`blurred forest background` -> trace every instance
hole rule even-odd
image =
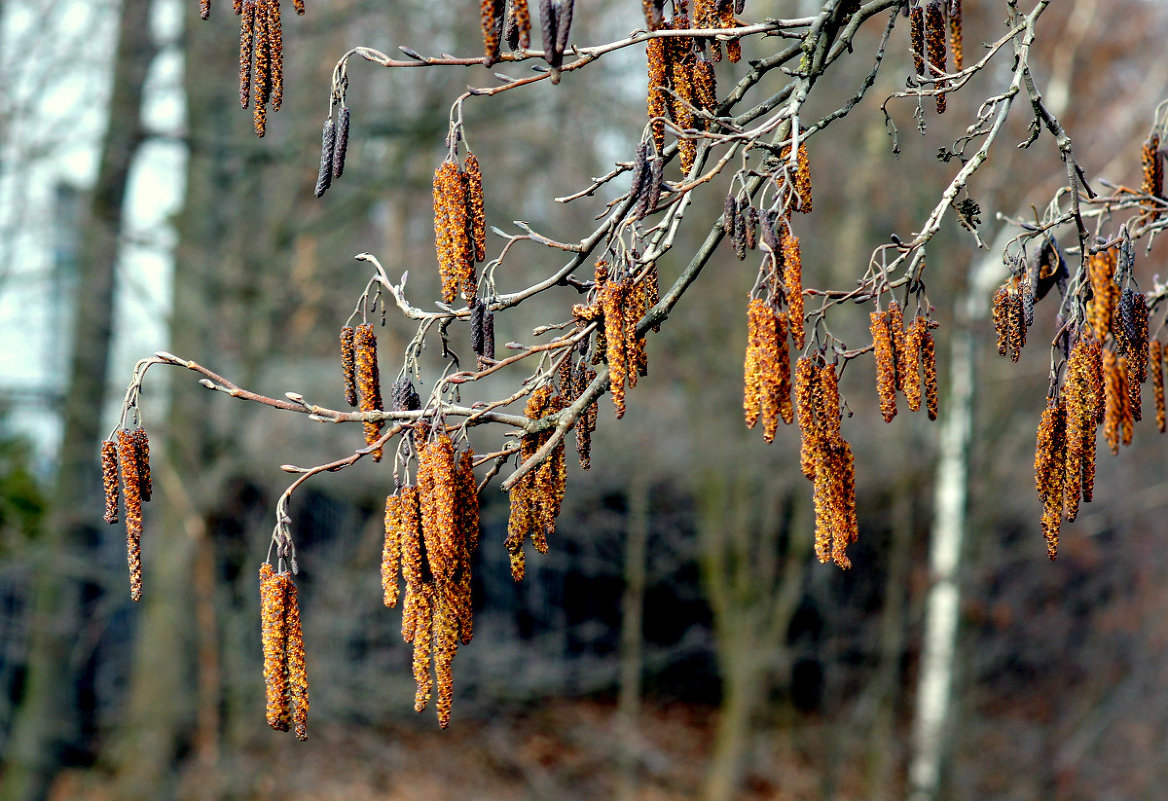
[[[258,141],[236,99],[238,21],[220,0],[202,23],[194,0],[42,0],[28,8],[0,0],[0,329],[8,352],[44,369],[30,384],[11,355],[0,380],[0,798],[29,799],[890,799],[907,797],[941,433],[953,411],[950,370],[971,387],[973,416],[958,454],[967,474],[958,634],[940,799],[1160,799],[1168,782],[1168,562],[1156,556],[1167,535],[1168,466],[1150,414],[1117,459],[1101,449],[1095,502],[1065,532],[1057,563],[1046,560],[1033,481],[1034,430],[1044,403],[1054,309],[1046,303],[1019,365],[997,357],[987,300],[1004,275],[999,250],[979,251],[951,220],[930,247],[930,298],[937,308],[942,421],[906,415],[880,423],[870,368],[858,363],[842,383],[853,417],[843,423],[856,452],[861,537],[848,573],[813,560],[810,487],[799,474],[796,433],[784,430],[771,447],[741,425],[745,296],[755,273],[724,248],[649,346],[651,367],[618,423],[603,400],[591,472],[571,468],[565,509],[549,556],[530,560],[526,582],[513,584],[503,546],[508,506],[496,482],[486,490],[475,574],[476,639],[456,659],[454,721],[447,732],[411,710],[413,689],[398,611],[382,608],[377,568],[388,465],[365,464],[312,482],[293,504],[312,695],[312,740],[302,745],[264,725],[256,569],[267,551],[274,502],[287,480],[277,466],[334,460],[361,444],[357,427],[329,427],[206,392],[188,375],[151,373],[143,408],[154,451],[156,498],[146,512],[144,601],[129,603],[122,530],[103,526],[97,442],[112,428],[133,360],[163,346],[269,396],[292,390],[338,409],[342,395],[335,337],[367,280],[353,254],[376,253],[395,278],[409,269],[412,300],[436,297],[430,180],[443,155],[449,103],[483,68],[384,70],[360,61],[351,67],[352,140],[346,174],[321,201],[311,197],[332,65],[352,45],[478,54],[478,8],[464,2],[311,0],[304,18],[285,13],[285,104]],[[483,166],[489,223],[521,220],[571,241],[606,200],[554,204],[631,153],[644,125],[645,49],[632,47],[551,84],[464,106],[468,138]],[[916,230],[954,170],[936,159],[1008,73],[1008,63],[981,74],[918,136],[908,103],[893,104],[902,153],[893,156],[879,105],[911,70],[906,26],[899,23],[875,87],[849,118],[813,140],[816,211],[801,223],[806,286],[850,286],[878,242]],[[1138,186],[1140,145],[1168,88],[1168,7],[1154,0],[1062,0],[1043,17],[1031,65],[1089,178]],[[972,184],[988,244],[1006,227],[992,212],[1028,216],[1066,181],[1051,138],[1017,151],[1031,117],[1020,103],[1004,141]],[[604,42],[643,24],[639,4],[599,0],[576,7],[575,41]],[[816,115],[838,107],[865,75],[882,24],[871,21],[853,58],[809,102]],[[966,53],[1002,34],[1003,2],[966,1]],[[139,180],[150,159],[177,208],[146,227],[130,210],[160,205]],[[414,326],[391,315],[380,333],[382,374],[393,374]],[[518,288],[550,267],[535,249],[520,252],[501,281]],[[812,14],[818,2],[748,0],[746,18]],[[527,336],[540,308],[500,314],[498,342]],[[1168,256],[1160,246],[1136,261],[1145,288]],[[725,187],[713,186],[690,217],[716,219]],[[89,169],[70,168],[85,132],[92,133]],[[685,262],[685,241],[660,265],[665,281]],[[25,270],[34,242],[48,243],[51,259]],[[856,307],[855,332],[867,329],[867,309]],[[769,41],[743,43],[749,59]]]

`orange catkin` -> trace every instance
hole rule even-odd
[[[887,424],[896,416],[895,381],[895,368],[892,344],[888,321],[888,314],[874,311],[870,313],[870,331],[873,341],[876,372],[876,385],[882,417]]]
[[[962,0],[949,0],[948,6],[950,50],[952,52],[954,71],[962,71],[964,62],[963,55],[963,27]]]
[[[381,576],[384,605],[391,608],[397,605],[399,593],[398,574],[401,562],[402,514],[401,498],[397,495],[389,495],[386,500],[384,519],[384,540],[381,567]]]
[[[931,332],[926,323],[921,334],[921,357],[924,380],[926,409],[929,420],[936,420],[939,413],[939,395],[935,345]]]
[[[917,3],[910,8],[910,40],[915,76],[920,77],[925,77],[924,59],[925,55],[924,40],[924,8]]]
[[[263,563],[259,572],[260,584],[263,664],[267,701],[267,722],[270,727],[279,731],[288,731],[291,726],[291,698],[289,690],[286,655],[287,637],[287,587],[274,572],[271,564]]]
[[[380,388],[376,341],[371,324],[365,323],[358,326],[355,333],[354,346],[359,397],[359,411],[364,412],[381,411],[383,406]],[[380,438],[383,421],[366,421],[363,423],[366,446],[371,446]],[[374,461],[380,461],[382,456],[382,447],[371,452]]]
[[[483,178],[480,165],[475,155],[469,152],[464,162],[466,180],[466,203],[469,232],[474,251],[474,261],[484,262],[486,254],[486,231],[485,204],[483,188]],[[476,295],[476,286],[464,286],[464,293],[469,297]]]
[[[141,550],[140,544],[142,529],[142,501],[137,453],[132,435],[125,428],[118,431],[118,456],[124,500],[127,543],[127,553],[132,601],[141,600],[142,586]]]
[[[1143,178],[1141,190],[1147,197],[1142,202],[1144,207],[1150,214],[1153,221],[1158,217],[1158,204],[1155,199],[1163,198],[1163,172],[1159,154],[1160,140],[1158,133],[1152,133],[1147,141],[1142,145],[1142,164]]]
[[[797,151],[797,162],[795,178],[795,188],[798,201],[797,212],[810,213],[813,209],[812,183],[808,151],[805,142],[801,141]]]
[[[343,383],[346,403],[351,407],[356,407],[358,403],[356,381],[354,344],[355,340],[355,332],[352,326],[344,326],[341,330],[340,337]]]
[[[647,114],[651,122],[651,133],[657,152],[662,152],[665,141],[665,121],[668,105],[666,50],[666,40],[662,38],[650,39],[647,45],[648,75],[647,104]]]
[[[1065,431],[1066,416],[1064,403],[1061,399],[1056,403],[1052,400],[1043,413],[1038,427],[1035,462],[1036,487],[1043,505],[1042,530],[1047,543],[1048,555],[1053,560],[1056,556],[1064,502],[1066,451]]]
[[[762,408],[763,368],[761,360],[762,338],[762,316],[765,309],[764,300],[752,297],[748,305],[748,336],[744,368],[744,399],[743,403],[746,426],[753,429],[760,417]]]
[[[286,652],[285,657],[289,699],[293,707],[292,718],[297,739],[302,742],[307,741],[307,721],[309,709],[308,684],[303,636],[296,586],[289,574],[285,573],[278,576],[284,586],[286,602]]]
[[[1165,433],[1166,429],[1165,389],[1164,371],[1163,366],[1164,351],[1162,343],[1157,340],[1152,340],[1149,344],[1149,358],[1150,376],[1152,381],[1156,413],[1157,426],[1160,433]]]
[[[904,341],[903,359],[898,365],[898,373],[901,383],[901,388],[906,398],[907,404],[910,411],[919,411],[922,399],[922,392],[920,375],[922,334],[927,331],[927,320],[923,317],[917,316],[905,334]]]
[[[801,251],[798,237],[792,235],[785,226],[781,236],[783,276],[789,313],[788,318],[791,339],[795,347],[801,349],[805,346],[805,338]]]
[[[800,466],[804,476],[810,480],[814,480],[816,475],[815,458],[821,439],[820,425],[818,420],[821,390],[815,361],[810,357],[804,356],[796,360],[794,386],[797,418],[801,436]]]
[[[937,76],[947,73],[947,53],[946,43],[947,35],[944,10],[942,0],[929,0],[925,12],[925,41],[927,58],[930,66],[929,78],[934,78],[937,89],[943,89],[947,83]],[[944,113],[946,109],[946,98],[943,91],[936,96],[936,106],[938,114]]]

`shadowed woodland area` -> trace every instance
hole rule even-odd
[[[175,39],[156,35],[162,0],[122,0],[93,10],[115,37],[96,180],[82,193],[76,287],[55,312],[72,333],[67,389],[51,411],[65,422],[51,472],[35,470],[31,442],[0,428],[0,799],[838,799],[1155,799],[1168,779],[1168,570],[1159,558],[1168,485],[1153,362],[1130,444],[1119,447],[1141,348],[1132,303],[1151,312],[1143,340],[1162,340],[1166,301],[1162,158],[1148,131],[1162,134],[1168,9],[1147,0],[750,1],[722,4],[543,3],[572,21],[560,74],[532,3],[531,52],[484,67],[480,10],[464,3],[340,1],[283,7],[281,101],[256,137],[255,101],[239,109],[240,18],[218,1],[204,22],[188,0]],[[125,209],[129,177],[152,139],[186,148],[183,207],[175,219],[167,352],[133,374],[111,356],[120,255],[132,241]],[[457,456],[473,443],[479,538],[444,579],[429,538],[395,608],[382,604],[387,499],[427,480],[421,465],[449,425]],[[312,697],[307,743],[266,725],[259,564],[292,564]],[[454,658],[452,708],[437,685],[423,715],[415,714],[415,648],[401,640],[408,592],[464,581],[475,637]],[[461,166],[471,149],[481,167],[487,248],[468,284],[452,287],[436,265],[434,172],[453,151]],[[142,599],[127,593],[125,529],[102,523],[101,440],[140,421],[149,434],[153,497],[141,517]],[[787,385],[793,424],[748,428],[751,365],[766,361],[746,322],[751,298],[770,304],[789,381],[801,355],[837,380],[842,403],[810,401]],[[919,311],[936,345],[937,421],[902,387],[899,414],[887,424],[886,357],[909,387],[900,344],[883,354],[873,317],[896,298],[908,331]],[[338,331],[372,323],[385,404],[346,406]],[[914,65],[913,17],[942,12],[963,24],[965,68]],[[550,479],[531,454],[546,444],[567,474],[559,518],[531,500],[533,545],[551,515],[546,555],[516,541],[516,506]],[[155,58],[182,55],[182,123],[163,130],[141,115]],[[321,191],[317,165],[324,111],[339,126],[342,103],[350,119],[344,172]],[[1090,375],[1074,353],[1096,344],[1103,373],[1093,488],[1074,449],[1096,430]],[[667,124],[648,123],[646,52],[685,61],[657,98]],[[0,51],[7,119],[26,113],[27,65]],[[60,159],[68,135],[0,162],[0,188],[32,160]],[[645,288],[651,272],[660,289],[622,322],[618,286]],[[493,312],[494,354],[471,342],[475,303]],[[797,184],[798,141],[804,141],[815,198],[809,214]],[[597,398],[589,470],[580,469],[575,441]],[[696,42],[669,30],[681,20],[738,33]],[[685,73],[717,75],[716,103],[695,96]],[[850,543],[844,476],[853,454],[856,540]],[[1041,419],[1060,448],[1043,486]],[[803,292],[792,291],[788,242],[797,233]],[[611,401],[620,357],[628,358],[623,411]],[[349,459],[283,495],[302,469]],[[400,376],[411,377],[422,404],[399,403]],[[842,430],[808,450],[809,425]],[[31,38],[52,36],[56,2]],[[744,199],[737,231],[727,192]],[[243,0],[251,16],[280,5]],[[806,346],[789,328],[806,315]],[[540,391],[560,393],[531,413]],[[636,378],[639,341],[649,369]],[[6,153],[16,135],[0,120]]]

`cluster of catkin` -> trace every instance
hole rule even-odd
[[[265,679],[267,720],[269,726],[278,731],[289,731],[294,725],[296,737],[301,741],[308,740],[307,727],[309,704],[304,643],[296,587],[289,572],[276,573],[266,561],[259,569],[262,632],[263,674]]]
[[[505,545],[510,556],[512,576],[515,581],[521,581],[525,575],[524,541],[529,537],[538,553],[547,553],[548,537],[554,533],[565,491],[566,471],[564,445],[562,438],[538,466],[524,475],[510,490],[510,514]],[[536,420],[566,408],[570,402],[563,394],[554,394],[551,384],[546,384],[533,391],[526,405],[525,414],[529,419]],[[525,462],[537,454],[553,435],[552,428],[540,432],[523,436],[520,449],[520,460]]]
[[[633,203],[630,214],[633,220],[640,220],[655,210],[660,199],[663,185],[663,174],[664,160],[654,147],[645,139],[638,144],[632,170],[633,178],[628,196]]]
[[[1050,400],[1040,420],[1037,435],[1035,466],[1036,488],[1043,506],[1042,529],[1050,559],[1056,558],[1062,518],[1073,521],[1077,517],[1081,502],[1091,502],[1093,498],[1097,428],[1105,405],[1105,365],[1107,354],[1089,326],[1083,326],[1078,332],[1067,363],[1065,380],[1059,398]]]
[[[1143,200],[1143,204],[1149,215],[1152,222],[1159,218],[1161,203],[1164,199],[1163,184],[1163,166],[1162,155],[1160,151],[1160,135],[1154,131],[1143,144],[1141,156],[1142,164],[1142,181],[1141,192],[1148,197]]]
[[[944,113],[947,105],[944,90],[947,83],[943,76],[948,74],[947,58],[948,50],[952,49],[954,69],[959,72],[963,67],[962,0],[928,0],[924,3],[914,0],[910,10],[910,40],[915,74],[919,79],[933,81],[938,93],[936,97],[936,106],[938,113]]]
[[[621,265],[611,271],[607,260],[602,258],[596,264],[589,304],[575,304],[572,311],[579,327],[595,321],[597,326],[592,363],[606,362],[609,369],[609,386],[618,419],[624,416],[626,408],[626,387],[635,387],[639,377],[647,374],[648,364],[644,335],[637,335],[637,326],[648,310],[657,303],[659,290],[656,263],[651,263],[638,275],[633,274],[633,265]]]
[[[376,340],[371,324],[364,323],[354,328],[350,326],[343,327],[340,335],[342,368],[346,402],[364,412],[383,411],[383,403],[381,393]],[[363,422],[366,447],[373,445],[380,438],[383,425],[381,420],[368,420]],[[370,453],[375,461],[380,461],[383,449],[379,447]]]
[[[253,102],[253,121],[256,134],[261,137],[265,135],[267,107],[270,103],[272,111],[279,111],[282,105],[283,85],[283,62],[280,0],[234,0],[234,12],[241,17],[239,70],[239,94],[241,106],[247,109],[249,102]],[[209,15],[210,0],[201,0],[203,20]],[[305,14],[303,0],[293,0],[297,14]]]
[[[318,175],[314,190],[314,196],[320,198],[331,185],[333,180],[342,177],[349,139],[350,113],[348,106],[342,104],[335,123],[330,113],[323,126],[321,154]]]
[[[141,542],[142,526],[142,504],[151,500],[152,490],[148,436],[143,428],[129,430],[122,428],[117,431],[117,442],[105,439],[101,445],[102,478],[105,496],[104,520],[111,525],[119,522],[119,494],[123,500],[131,597],[133,601],[140,601],[142,592]]]
[[[803,356],[796,361],[794,385],[798,422],[801,435],[800,463],[802,472],[814,484],[815,534],[815,553],[820,562],[834,561],[841,568],[849,568],[851,564],[846,552],[847,546],[858,539],[858,518],[856,514],[854,460],[850,444],[842,437],[840,399],[836,368],[818,356]]]
[[[476,262],[484,262],[486,250],[486,226],[482,174],[478,160],[473,153],[468,152],[462,169],[453,158],[443,161],[435,172],[433,183],[434,224],[436,253],[442,285],[442,300],[448,304],[454,303],[460,292],[468,302],[477,296]]]
[[[648,76],[647,109],[655,150],[661,153],[665,142],[665,119],[671,120],[682,131],[705,131],[717,106],[717,90],[713,61],[721,59],[721,50],[717,42],[705,40],[686,36],[652,38],[647,44],[647,72]],[[697,139],[682,135],[677,142],[682,172],[688,174],[693,164],[697,149]],[[651,30],[667,29],[684,30],[692,29],[685,5],[668,23],[662,18],[649,20]],[[733,62],[740,59],[740,44],[737,40],[727,43],[728,58]],[[727,2],[728,25],[717,24],[712,27],[734,27],[733,10]],[[714,0],[702,0],[712,6]]]
[[[1021,275],[1013,276],[995,292],[992,303],[992,317],[996,332],[998,352],[1003,356],[1009,355],[1012,361],[1017,362],[1026,341],[1026,329],[1033,324],[1035,296],[1027,274],[1024,271]]]
[[[444,432],[419,446],[417,483],[387,497],[384,520],[385,536],[381,567],[383,601],[388,608],[396,606],[399,596],[398,570],[406,583],[401,626],[404,641],[413,645],[413,673],[416,683],[415,710],[422,713],[430,700],[435,681],[438,690],[437,715],[442,729],[449,725],[453,693],[452,663],[460,641],[468,645],[473,635],[471,558],[479,540],[479,508],[478,491],[473,472],[473,451],[468,447],[457,456],[451,439]]]
[[[891,422],[897,412],[896,392],[903,392],[910,411],[919,411],[923,398],[929,420],[937,419],[939,402],[935,345],[930,329],[935,326],[926,317],[918,315],[906,328],[902,309],[896,301],[892,301],[887,311],[870,313],[870,333],[872,337],[876,371],[876,386],[882,416],[885,422]]]

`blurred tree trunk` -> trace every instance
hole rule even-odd
[[[621,798],[632,799],[637,797],[637,784],[636,775],[640,746],[638,741],[637,722],[640,710],[642,686],[644,627],[644,598],[646,583],[646,555],[650,524],[648,480],[640,470],[633,474],[628,493],[628,517],[625,556],[625,588],[622,603],[620,682],[618,710],[622,741],[619,758]]]
[[[124,0],[120,10],[107,131],[101,150],[98,173],[84,226],[79,262],[79,284],[69,383],[65,406],[65,427],[49,524],[39,548],[30,652],[24,690],[13,726],[12,751],[7,757],[0,799],[43,799],[68,747],[76,744],[80,733],[76,677],[80,657],[75,651],[84,617],[81,599],[85,581],[95,581],[88,552],[94,549],[102,508],[97,446],[103,436],[101,416],[106,397],[109,351],[113,321],[113,299],[124,203],[131,166],[143,140],[141,109],[146,74],[155,52],[149,25],[150,0]]]
[[[940,449],[934,485],[934,511],[930,547],[930,585],[925,602],[925,631],[915,706],[909,771],[910,801],[932,801],[938,797],[951,726],[952,687],[956,670],[956,650],[960,605],[961,559],[965,540],[971,433],[973,425],[976,351],[973,324],[986,318],[991,290],[1002,271],[1000,255],[1009,233],[1003,229],[986,257],[979,262],[963,295],[959,298],[950,348],[950,378],[948,400],[943,409]]]
[[[785,639],[802,590],[808,539],[794,534],[805,529],[803,518],[794,521],[795,509],[802,509],[787,492],[759,492],[748,477],[721,475],[707,477],[699,496],[698,528],[702,544],[702,576],[714,615],[715,640],[722,681],[722,698],[714,744],[707,772],[704,796],[708,801],[726,801],[737,796],[750,743],[752,721],[767,693],[772,675],[788,665]],[[760,499],[777,498],[770,508],[759,511]]]
[[[119,799],[167,799],[176,796],[179,755],[191,745],[198,763],[213,761],[218,748],[222,674],[214,605],[217,594],[214,545],[208,535],[207,519],[225,475],[214,463],[220,449],[210,406],[212,394],[180,378],[173,385],[169,418],[158,444],[156,527],[165,542],[144,553],[146,582],[124,719],[108,757],[115,768]],[[240,184],[257,178],[232,152],[238,145],[230,135],[240,110],[223,101],[222,82],[210,79],[199,65],[229,63],[235,42],[215,25],[187,19],[184,40],[186,114],[189,145],[184,206],[176,221],[179,239],[176,251],[170,343],[173,352],[211,364],[217,363],[216,346],[222,339],[222,287],[235,266],[230,250],[236,246]],[[221,792],[213,771],[203,771],[197,784],[197,797],[214,798]]]

